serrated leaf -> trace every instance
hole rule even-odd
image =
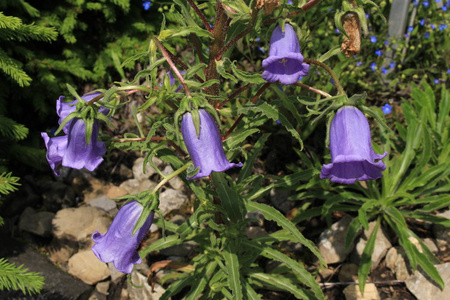
[[[233,241],[228,241],[226,245],[222,254],[228,273],[228,283],[230,288],[233,293],[233,299],[243,299],[242,288],[240,277],[240,272],[239,261],[236,253],[237,247],[235,246]]]
[[[213,273],[217,266],[217,262],[215,261],[211,261],[202,271],[200,274],[196,274],[197,281],[193,284],[191,289],[187,295],[186,296],[186,300],[196,300],[201,295],[204,290],[209,279],[213,274]]]
[[[380,218],[378,218],[375,226],[367,241],[367,243],[364,249],[362,254],[359,268],[358,273],[359,286],[362,293],[364,293],[365,286],[370,270],[372,263],[372,254],[374,250],[375,246],[376,237],[380,226]]]
[[[235,62],[232,62],[231,65],[232,70],[234,75],[240,80],[246,82],[244,83],[262,84],[267,82],[261,77],[261,74],[257,73],[252,73],[241,70],[236,67]]]
[[[221,202],[222,207],[223,207],[227,214],[227,216],[231,221],[235,223],[244,219],[245,215],[245,210],[242,198],[230,185],[232,181],[227,178],[226,174],[217,172],[212,172],[211,176]]]
[[[140,251],[139,254],[142,257],[144,257],[150,253],[154,251],[165,249],[172,246],[178,245],[182,243],[182,240],[177,236],[179,235],[171,235],[164,238],[162,238],[152,243],[146,248]]]
[[[251,174],[253,167],[254,162],[262,149],[262,148],[270,135],[270,133],[267,133],[262,135],[260,139],[254,144],[253,148],[250,153],[239,174],[238,178],[237,183],[240,183]]]
[[[160,32],[158,38],[161,42],[167,40],[174,37],[183,36],[187,36],[192,33],[200,37],[205,37],[213,39],[214,38],[213,34],[206,30],[202,29],[198,27],[180,27],[182,28],[172,29],[166,29]]]

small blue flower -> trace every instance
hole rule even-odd
[[[261,47],[258,47],[259,50],[263,53],[267,52]]]
[[[360,62],[357,62],[356,65],[358,67],[359,67],[364,63]]]
[[[391,113],[392,110],[392,106],[387,103],[383,106],[382,105],[382,110],[384,114],[387,114]]]
[[[424,36],[427,40],[428,39],[430,35],[431,34],[427,32],[427,33],[424,34]]]
[[[420,21],[420,25],[423,26],[425,23],[425,19],[421,19]]]
[[[368,13],[364,14],[366,15],[366,19],[369,19],[370,14]]]
[[[447,11],[447,6],[442,6],[442,8],[440,8],[444,11]]]
[[[278,120],[276,120],[277,125],[278,124],[280,124],[282,123]]]
[[[418,4],[419,6],[419,1],[413,1],[413,5],[417,6]]]
[[[450,69],[447,69],[447,73],[450,73]]]
[[[395,68],[395,62],[391,62],[390,66],[388,67],[391,69]]]
[[[379,49],[378,48],[375,52],[375,53],[377,56],[381,56],[383,53],[383,51]]]
[[[340,30],[336,28],[335,31],[338,33],[340,33]]]
[[[151,8],[152,2],[150,1],[146,1],[142,3],[144,10],[149,10]]]
[[[293,1],[292,0],[288,0],[287,3],[287,4],[292,5],[293,5]]]
[[[437,3],[441,2],[441,0],[435,0],[436,4]]]
[[[408,38],[409,36],[409,34],[407,32],[404,36],[406,37],[404,38]]]
[[[430,26],[434,31],[436,28],[437,27],[433,24],[430,24]]]
[[[439,84],[440,82],[440,80],[438,79],[434,79],[434,83],[436,84]]]
[[[383,74],[386,74],[388,72],[386,68],[384,67],[382,67],[381,70]]]
[[[408,28],[408,32],[412,32],[414,29],[414,27],[413,26],[409,26]]]
[[[256,37],[255,40],[257,42],[259,42],[260,41],[260,37]]]
[[[375,36],[371,36],[370,39],[370,40],[372,43],[376,43],[377,42],[377,38]]]
[[[370,64],[370,69],[371,67],[372,71],[376,71],[376,67],[377,67],[375,62],[374,62]]]
[[[333,78],[330,78],[330,81],[332,85],[335,85],[335,80],[334,82]]]
[[[422,3],[424,7],[429,7],[429,1],[425,1]]]
[[[305,76],[300,76],[298,80],[299,81]]]
[[[439,26],[439,30],[442,31],[448,27],[448,25],[446,24],[440,24]]]
[[[386,39],[384,42],[385,45],[388,45],[389,43]]]

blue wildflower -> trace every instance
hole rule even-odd
[[[376,43],[377,42],[377,38],[375,36],[371,36],[370,39],[370,40],[372,43]]]
[[[421,19],[420,21],[420,25],[423,26],[425,23],[425,19]]]
[[[431,34],[427,32],[427,33],[424,34],[424,36],[427,40],[428,39],[430,35]]]
[[[424,7],[429,7],[429,1],[425,1],[422,3]]]
[[[405,38],[408,38],[409,36],[409,34],[407,32],[405,35]]]
[[[447,11],[447,6],[442,6],[442,8],[440,8],[444,11]]]
[[[434,83],[436,84],[439,84],[440,82],[440,80],[438,79],[434,79]]]
[[[144,10],[149,10],[151,8],[152,2],[150,1],[146,1],[142,3]]]
[[[446,24],[440,24],[439,26],[439,30],[442,31],[448,27],[448,25]]]
[[[409,26],[408,28],[408,32],[412,32],[414,29],[414,27],[413,26]]]
[[[436,28],[437,27],[433,24],[430,24],[430,26],[434,31]]]
[[[418,4],[419,6],[419,1],[413,1],[413,5],[417,6]]]
[[[369,19],[370,14],[368,13],[364,14],[366,15],[366,19]]]
[[[393,69],[395,66],[395,62],[391,62],[390,67],[389,65],[390,69]]]
[[[257,42],[259,42],[260,41],[260,37],[256,37],[255,40]]]
[[[385,45],[388,45],[389,43],[386,39],[384,42]]]
[[[263,53],[267,52],[261,47],[258,47],[259,50]]]
[[[332,85],[335,85],[335,80],[334,82],[333,78],[330,78],[330,81]]]
[[[435,0],[436,3],[438,3],[442,0]]]
[[[359,67],[364,63],[360,62],[357,62],[356,65],[358,67]]]
[[[387,103],[383,106],[382,105],[382,110],[384,114],[387,114],[391,113],[392,110],[392,106]]]
[[[383,74],[386,74],[387,73],[387,69],[384,67],[382,67],[381,70]]]
[[[338,33],[340,33],[340,30],[336,28],[335,31]]]
[[[382,50],[378,49],[375,51],[375,53],[377,56],[381,56],[383,54]]]
[[[287,4],[292,5],[293,5],[293,1],[292,0],[288,0],[287,3]]]
[[[450,69],[447,69],[447,73],[450,73]]]
[[[375,62],[374,62],[370,64],[370,69],[371,67],[372,71],[376,71],[376,67],[377,67]]]

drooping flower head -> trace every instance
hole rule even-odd
[[[133,236],[132,232],[143,210],[143,206],[138,201],[131,201],[124,205],[119,211],[113,221],[108,231],[104,234],[97,232],[93,233],[92,238],[95,243],[92,250],[99,260],[106,263],[113,262],[115,269],[124,273],[132,273],[133,265],[141,263],[141,259],[137,251],[139,245],[148,231],[153,221],[154,213],[150,213],[146,221],[137,231]]]
[[[387,155],[387,151],[383,154],[376,154],[372,148],[371,143],[371,137],[369,124],[363,113],[357,108],[353,106],[344,106],[338,110],[332,121],[330,129],[330,150],[332,163],[323,166],[320,176],[323,179],[328,178],[333,182],[337,182],[343,184],[352,184],[357,180],[361,181],[382,178],[382,172],[386,167],[381,160]]]
[[[287,85],[293,84],[298,81],[300,76],[306,76],[309,71],[309,65],[302,62],[304,59],[300,51],[300,44],[297,36],[292,26],[286,23],[284,33],[278,25],[273,32],[270,43],[269,57],[262,61],[262,66],[265,70],[262,75],[262,78],[269,82],[274,82],[278,81],[282,84]]]
[[[199,136],[197,136],[196,130],[192,118],[192,114],[188,112],[184,114],[181,123],[181,131],[186,147],[193,162],[195,168],[200,167],[199,172],[194,176],[186,179],[191,180],[208,176],[213,172],[222,172],[234,167],[241,167],[243,163],[230,163],[227,159],[224,152],[219,130],[213,118],[203,109],[199,109],[200,129]]]
[[[106,147],[104,142],[97,140],[99,131],[99,123],[96,119],[93,124],[92,134],[90,142],[87,146],[85,134],[86,126],[84,120],[77,118],[73,118],[63,128],[63,132],[67,135],[50,138],[46,132],[40,133],[44,140],[47,150],[47,160],[55,174],[59,176],[59,167],[62,166],[78,169],[85,168],[92,172],[103,160],[102,155],[106,154]],[[56,109],[59,117],[59,124],[71,113],[76,110],[75,106],[77,100],[67,103],[63,102],[65,96],[61,96],[57,101]],[[82,96],[85,101],[89,101],[102,93],[94,93]],[[103,108],[99,108],[100,113],[107,114],[109,109]]]

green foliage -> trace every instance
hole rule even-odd
[[[0,290],[21,290],[23,293],[31,295],[34,294],[39,293],[44,285],[44,281],[43,277],[38,274],[40,273],[29,272],[22,266],[17,267],[13,264],[9,263],[6,259],[0,257]]]

